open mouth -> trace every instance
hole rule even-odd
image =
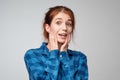
[[[67,36],[67,34],[66,33],[62,33],[58,35],[62,37],[60,38],[66,38]]]

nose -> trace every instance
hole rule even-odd
[[[66,32],[67,32],[67,25],[65,23],[62,27],[62,30]]]

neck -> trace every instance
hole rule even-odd
[[[58,50],[60,50],[60,49],[63,44],[64,43],[59,43],[58,41]],[[51,45],[53,45],[49,43],[51,42],[48,42],[47,47],[50,51],[51,49]]]

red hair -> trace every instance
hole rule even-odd
[[[69,15],[71,19],[73,28],[72,31],[72,35],[73,33],[73,31],[75,27],[75,21],[74,14],[72,10],[64,6],[57,6],[49,8],[48,12],[45,14],[45,16],[43,26],[43,33],[45,40],[48,40],[49,36],[49,33],[46,31],[45,26],[46,24],[50,25],[52,21],[53,18],[60,12],[64,12],[64,13]]]

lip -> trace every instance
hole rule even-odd
[[[67,33],[60,33],[57,35],[66,36],[67,36]]]
[[[65,39],[67,37],[67,33],[59,33],[58,35],[63,39]]]

